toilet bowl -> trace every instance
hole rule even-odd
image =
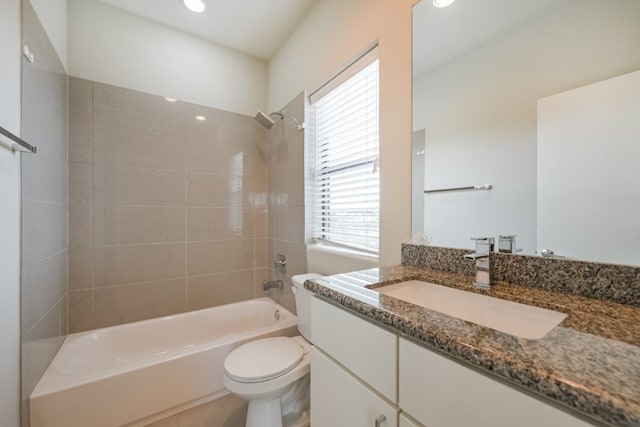
[[[298,328],[302,335],[294,337],[276,337],[262,339],[250,342],[232,351],[224,361],[224,385],[231,392],[239,397],[249,401],[246,423],[246,427],[309,427],[309,382],[311,341],[310,326],[310,309],[311,293],[302,287],[306,280],[321,277],[317,274],[305,274],[292,277],[293,287],[298,315]]]

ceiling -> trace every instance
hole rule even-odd
[[[179,0],[98,0],[104,3],[182,31],[192,34],[261,59],[267,60],[272,57],[301,20],[316,0],[203,0],[208,7],[203,13],[197,14],[186,9]]]
[[[422,74],[512,29],[525,22],[548,13],[572,0],[459,0],[448,7],[439,9],[434,7],[431,0],[422,0],[413,9],[413,41],[414,75]]]

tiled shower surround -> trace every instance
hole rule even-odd
[[[269,182],[268,189],[269,202],[268,209],[269,214],[268,229],[268,257],[270,261],[277,259],[278,253],[287,256],[287,270],[285,274],[275,272],[273,263],[269,262],[269,274],[270,280],[278,279],[284,282],[283,290],[271,290],[268,295],[295,314],[295,301],[291,288],[291,276],[307,272],[307,264],[305,238],[305,186],[304,159],[305,153],[304,132],[298,131],[298,124],[304,122],[305,100],[304,93],[301,93],[282,109],[286,116],[281,120],[274,115],[276,123],[269,131],[267,137]]]
[[[195,105],[85,80],[69,78],[69,330],[73,332],[114,325],[239,301],[263,295],[258,285],[267,277],[267,185],[266,130],[251,117]]]
[[[23,43],[28,45],[35,58],[33,63],[24,60],[22,67],[22,138],[37,146],[37,154],[22,154],[22,278],[21,282],[22,392],[22,426],[29,426],[29,405],[28,398],[40,377],[53,358],[67,333],[67,260],[68,256],[67,223],[67,75],[30,3],[26,0],[23,4]],[[0,426],[5,421],[0,416]]]

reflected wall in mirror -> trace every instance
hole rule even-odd
[[[571,1],[485,0],[479,1],[459,0],[446,9],[434,8],[431,1],[423,0],[414,7],[413,147],[414,184],[413,231],[429,233],[432,245],[465,248],[473,248],[472,236],[517,235],[516,246],[524,254],[538,254],[546,248],[569,258],[640,265],[640,166],[640,24],[640,3],[636,0],[575,0]],[[424,193],[428,190],[484,185],[491,184],[491,190]]]

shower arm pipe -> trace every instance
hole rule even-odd
[[[270,117],[274,115],[280,116],[280,117],[282,121],[285,117],[290,119],[296,124],[298,132],[299,131],[303,131],[305,128],[305,123],[300,124],[292,115],[287,115],[286,110],[282,109],[282,110],[270,113],[269,115]]]

